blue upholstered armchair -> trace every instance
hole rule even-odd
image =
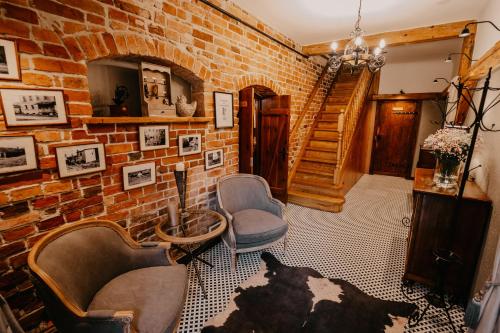
[[[237,253],[251,252],[269,247],[282,240],[286,251],[286,245],[288,226],[284,213],[284,204],[273,198],[268,184],[265,179],[259,176],[247,174],[236,174],[223,177],[217,182],[217,198],[220,211],[224,214],[228,222],[228,227],[223,235],[223,241],[231,250],[233,270],[237,264]]]
[[[30,252],[28,262],[37,291],[47,307],[48,312],[59,332],[84,333],[128,333],[132,332],[165,333],[174,331],[184,304],[187,282],[187,274],[185,265],[173,264],[168,255],[169,243],[156,243],[140,244],[133,241],[126,231],[117,224],[109,221],[86,221],[63,226],[50,233],[39,241]]]

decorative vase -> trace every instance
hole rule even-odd
[[[434,181],[437,187],[445,189],[453,188],[457,186],[460,170],[461,162],[459,159],[451,158],[436,158],[436,166],[434,176]]]

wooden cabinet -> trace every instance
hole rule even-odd
[[[436,277],[436,267],[433,254],[435,248],[446,247],[455,252],[462,260],[462,264],[451,264],[446,273],[445,280],[447,291],[452,293],[460,299],[465,300],[469,297],[476,268],[489,222],[492,209],[491,201],[474,182],[467,182],[464,194],[464,199],[459,210],[459,217],[456,223],[452,221],[453,211],[456,206],[456,190],[442,190],[433,186],[433,170],[417,168],[413,188],[413,210],[409,235],[406,261],[403,279],[418,282],[431,287]]]

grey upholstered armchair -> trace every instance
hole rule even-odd
[[[87,221],[64,226],[50,233],[38,242],[31,251],[28,260],[34,283],[58,331],[72,333],[129,333],[133,332],[162,333],[174,331],[185,300],[187,281],[186,266],[173,264],[168,255],[169,243],[150,243],[141,245],[132,240],[125,230],[115,223],[108,221]]]
[[[251,252],[269,247],[281,240],[284,242],[284,251],[286,249],[288,225],[284,213],[284,204],[273,198],[268,184],[265,179],[259,176],[247,174],[235,174],[223,177],[217,182],[217,198],[220,211],[224,214],[228,222],[228,227],[223,235],[223,242],[230,248],[232,257],[232,266],[235,270],[237,263],[237,253]]]

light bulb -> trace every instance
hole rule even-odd
[[[382,38],[379,42],[379,48],[381,49],[385,48],[386,44],[385,40],[383,39]]]
[[[376,47],[373,52],[376,56],[381,54],[382,50],[380,47]]]
[[[338,48],[338,43],[335,41],[333,41],[330,46],[333,51],[336,51]]]
[[[354,43],[357,47],[358,46],[362,45],[363,41],[362,37],[361,36],[357,36],[354,41]]]

